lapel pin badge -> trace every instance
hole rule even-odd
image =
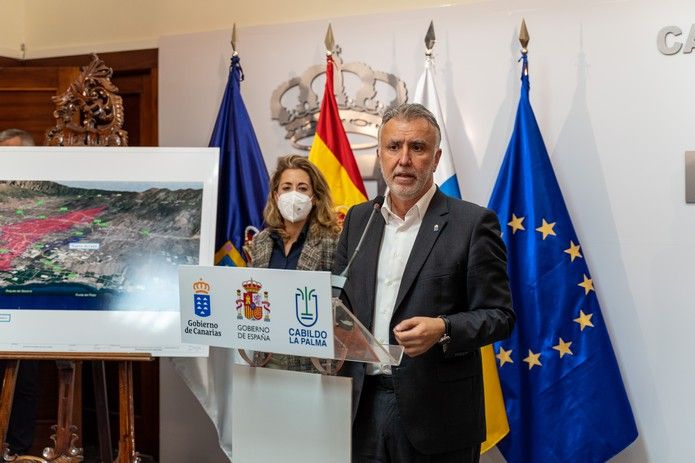
[[[439,225],[437,224],[435,224],[433,228],[433,231],[437,232],[439,229]]]

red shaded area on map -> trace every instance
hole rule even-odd
[[[66,231],[77,225],[91,222],[106,207],[99,207],[79,211],[75,211],[64,214],[43,219],[33,219],[0,227],[0,246],[8,251],[4,254],[0,254],[0,271],[8,271],[12,269],[12,260],[20,255],[34,243],[39,241],[49,234]]]

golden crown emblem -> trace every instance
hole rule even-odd
[[[262,287],[262,284],[252,279],[251,280],[245,281],[241,284],[246,292],[251,293],[258,293]]]
[[[343,64],[340,54],[340,50],[337,46],[332,55],[337,68],[334,77],[334,91],[342,122],[353,149],[368,149],[377,146],[377,137],[382,113],[388,108],[397,106],[407,101],[406,83],[394,75],[374,70],[366,64],[357,62]],[[326,64],[310,66],[302,74],[280,84],[273,93],[271,99],[271,115],[287,132],[286,137],[295,148],[308,151],[311,146],[312,137],[315,133],[321,105],[319,97],[312,87],[312,83],[320,76],[326,72]],[[285,107],[282,102],[284,95],[298,92],[296,104],[293,108]],[[357,77],[358,87],[354,93],[349,95],[345,83],[352,84]],[[384,97],[390,93],[396,95],[390,102],[385,103],[377,97]]]
[[[210,289],[210,285],[202,280],[201,278],[200,280],[192,284],[195,293],[197,293],[208,294]]]

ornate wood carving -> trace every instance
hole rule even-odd
[[[71,83],[67,91],[61,95],[51,98],[56,105],[54,113],[57,122],[56,126],[48,130],[46,134],[46,145],[53,146],[128,146],[128,133],[123,129],[124,113],[122,98],[117,94],[118,89],[111,81],[113,70],[106,65],[97,55],[93,54],[93,60],[89,65],[83,68],[81,73],[75,81]]]
[[[0,461],[11,461],[8,445],[5,443],[5,439],[8,427],[17,373],[19,365],[19,360],[11,360],[6,364],[0,390]]]
[[[45,448],[43,452],[43,458],[29,455],[19,455],[11,454],[5,442],[2,447],[3,451],[0,461],[10,463],[78,463],[83,461],[81,448],[76,447],[75,443],[78,439],[77,428],[71,424],[75,375],[75,362],[65,361],[58,361],[59,377],[59,399],[58,424],[53,426],[55,433],[50,437],[54,442],[54,446]],[[11,406],[16,372],[19,362],[16,360],[9,362],[9,370],[5,374],[6,383],[3,388],[3,396],[0,402],[2,409],[7,412],[7,417],[3,411],[0,423],[0,431],[4,439]]]
[[[118,463],[140,463],[141,461],[139,454],[135,449],[134,409],[133,402],[133,375],[132,362],[119,362],[119,409],[120,417],[119,430]]]
[[[75,367],[76,362],[66,361],[58,361],[57,364],[59,372],[59,396],[58,423],[51,428],[56,432],[50,437],[54,442],[54,446],[45,448],[43,452],[43,456],[45,460],[38,459],[29,461],[44,462],[42,461],[61,463],[76,463],[82,461],[82,449],[77,447],[75,444],[79,437],[77,433],[77,427],[72,424],[74,390],[75,384]]]

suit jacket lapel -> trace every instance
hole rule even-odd
[[[350,270],[350,278],[354,278],[355,284],[358,288],[364,288],[365,300],[361,301],[355,301],[358,305],[353,308],[358,318],[365,326],[371,330],[373,322],[373,315],[375,299],[379,253],[385,225],[384,219],[381,213],[377,212],[367,233],[358,256],[353,263]]]
[[[394,313],[398,310],[405,296],[414,282],[420,270],[424,264],[432,248],[440,235],[448,220],[448,207],[445,195],[437,190],[430,203],[422,222],[405,268],[395,305]]]

